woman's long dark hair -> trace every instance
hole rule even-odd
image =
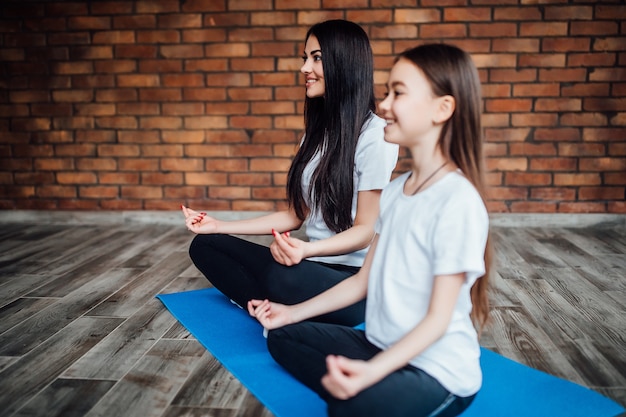
[[[373,78],[373,55],[367,34],[359,25],[345,20],[329,20],[312,26],[307,33],[306,40],[313,34],[320,43],[325,84],[324,97],[306,98],[304,110],[305,124],[305,138],[293,161],[288,174],[287,189],[289,204],[302,221],[310,211],[318,207],[329,230],[337,233],[352,227],[351,211],[354,187],[353,178],[355,151],[360,132],[371,111],[376,111]],[[302,175],[305,167],[318,151],[321,152],[320,162],[311,179],[309,199],[312,207],[307,206],[302,190]]]
[[[403,52],[397,59],[405,59],[416,65],[428,79],[433,92],[438,97],[449,95],[455,98],[455,109],[453,114],[444,125],[438,143],[445,157],[455,163],[478,191],[485,202],[485,187],[481,119],[481,86],[477,70],[469,54],[455,46],[443,44],[425,44]],[[491,247],[488,239],[484,257],[486,272],[471,288],[472,306],[472,317],[476,325],[480,328],[488,321],[489,309],[488,288],[491,259]]]

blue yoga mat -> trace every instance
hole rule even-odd
[[[205,289],[157,296],[169,310],[199,341],[277,417],[318,417],[326,415],[325,403],[313,392],[301,384],[274,362],[267,351],[261,325],[249,316],[247,312],[237,307],[215,289]],[[624,412],[624,408],[615,402],[587,388],[525,366],[486,349],[482,349],[481,363],[484,375],[483,386],[472,405],[463,413],[462,417],[613,417]]]

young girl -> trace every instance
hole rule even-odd
[[[482,326],[488,316],[486,250],[488,234],[488,215],[481,194],[483,188],[480,115],[480,84],[476,70],[468,54],[455,47],[442,44],[428,44],[401,53],[390,72],[387,96],[379,108],[387,121],[385,140],[409,148],[412,158],[412,169],[394,180],[383,190],[375,237],[363,266],[359,272],[320,295],[300,304],[288,306],[263,300],[250,300],[248,309],[269,331],[268,348],[274,359],[327,402],[329,416],[457,416],[470,404],[481,385],[480,349],[474,325]],[[301,321],[356,302],[367,295],[365,331],[344,326]],[[276,244],[287,244],[279,237]]]
[[[373,237],[381,190],[388,182],[397,161],[398,147],[384,141],[384,120],[374,114],[373,57],[368,37],[359,25],[343,20],[330,20],[310,27],[306,37],[301,71],[304,75],[306,88],[305,111],[305,135],[289,171],[287,189],[290,209],[249,220],[226,222],[209,217],[205,214],[183,207],[187,227],[199,235],[194,238],[189,251],[193,262],[215,287],[240,306],[244,306],[251,298],[271,298],[285,304],[294,304],[315,296],[358,271]],[[365,307],[362,301],[316,320],[354,325],[363,321]],[[281,238],[282,245],[273,244],[268,248],[227,234],[271,234]],[[298,229],[304,223],[308,240],[300,240],[288,234],[290,230]]]

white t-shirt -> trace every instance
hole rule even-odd
[[[352,202],[351,216],[354,222],[357,206],[357,192],[364,191],[382,189],[389,183],[392,172],[396,165],[398,156],[398,146],[384,141],[384,129],[386,122],[381,118],[372,113],[361,130],[356,149],[354,171],[354,190]],[[310,213],[304,223],[309,241],[313,241],[325,239],[335,235],[326,225],[320,212],[316,211]],[[320,262],[361,267],[368,248],[342,255],[311,257],[306,259]],[[319,163],[319,152],[312,159],[304,169],[302,181],[303,187],[303,193],[306,203],[310,208],[309,189],[312,175]]]
[[[488,232],[488,213],[478,192],[459,170],[448,174],[423,191],[411,196],[403,194],[403,187],[410,173],[399,176],[383,190],[379,217],[376,224],[376,231],[379,236],[369,278],[366,311],[366,334],[369,341],[382,349],[390,347],[412,330],[425,316],[428,309],[435,275],[465,273],[466,279],[456,304],[449,327],[440,339],[410,361],[411,365],[423,370],[436,379],[453,394],[464,397],[477,393],[483,380],[479,362],[480,350],[476,332],[469,315],[471,310],[470,290],[476,279],[485,274],[484,253]]]

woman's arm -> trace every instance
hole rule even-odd
[[[204,213],[195,211],[186,207],[182,206],[182,209],[188,229],[199,234],[231,234],[256,235],[271,234],[273,230],[283,232],[297,229],[302,225],[302,221],[296,216],[295,212],[289,210],[281,211],[250,219],[246,219],[233,221],[222,221],[209,216]]]
[[[328,373],[323,377],[322,382],[326,389],[336,398],[345,399],[352,397],[364,389],[375,384],[391,373],[401,368],[435,342],[442,337],[450,323],[461,288],[465,280],[465,273],[450,275],[443,275],[435,277],[433,289],[427,314],[422,321],[394,345],[378,354],[368,361],[359,361],[332,355],[327,358]]]
[[[356,274],[344,280],[322,293],[310,299],[298,304],[288,306],[264,300],[249,300],[248,305],[248,310],[251,316],[255,317],[266,329],[274,329],[344,308],[366,298],[369,272],[378,239],[376,235],[366,256],[363,266]]]
[[[293,265],[299,263],[303,259],[315,256],[328,256],[345,254],[365,248],[370,244],[374,235],[374,227],[379,211],[379,205],[381,190],[358,191],[357,200],[357,206],[354,224],[351,228],[325,239],[312,242],[307,242],[288,236],[277,236],[271,247],[272,254],[277,261],[285,265]]]

